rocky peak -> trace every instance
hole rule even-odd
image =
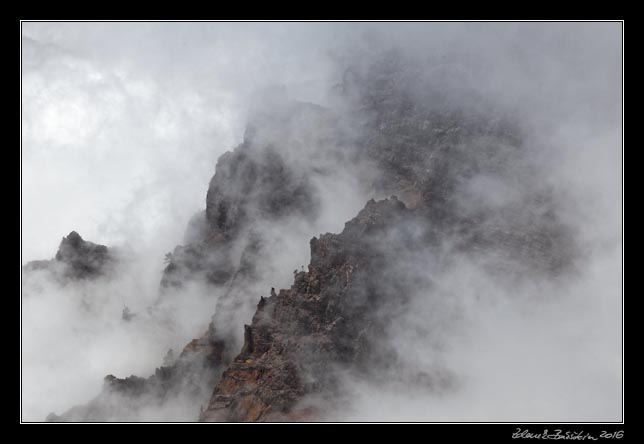
[[[183,281],[197,277],[226,290],[222,292],[207,333],[187,344],[177,362],[160,368],[150,378],[108,378],[105,391],[94,405],[104,404],[106,393],[132,397],[144,392],[162,400],[168,393],[195,387],[195,379],[215,388],[200,421],[270,421],[315,419],[320,412],[301,402],[311,396],[338,397],[342,387],[334,369],[341,368],[370,379],[375,368],[387,371],[402,358],[387,340],[387,332],[397,313],[408,304],[414,281],[426,285],[426,271],[395,266],[399,258],[419,252],[430,256],[441,243],[450,244],[451,251],[483,256],[501,252],[515,270],[548,273],[570,262],[574,250],[570,231],[557,219],[554,204],[521,160],[525,153],[520,129],[507,117],[451,106],[437,87],[425,88],[420,71],[392,52],[364,72],[357,69],[346,76],[343,91],[352,96],[357,129],[353,139],[357,155],[375,165],[373,195],[393,197],[370,201],[338,234],[327,233],[311,239],[308,271],[295,271],[292,287],[271,292],[268,298],[247,290],[257,280],[253,269],[271,257],[264,254],[263,240],[253,229],[267,222],[278,224],[292,217],[315,218],[319,205],[311,179],[347,135],[336,125],[340,117],[321,107],[289,100],[282,88],[267,93],[252,111],[243,144],[220,157],[207,191],[205,212],[193,221],[188,244],[176,247],[163,274],[162,287],[179,287]],[[100,246],[85,242],[74,232],[62,243],[57,260],[78,264],[77,268],[89,274],[104,257]],[[477,186],[492,181],[517,190],[520,198],[492,206],[478,204]],[[257,304],[252,320],[233,325],[246,311],[248,300]],[[528,200],[540,198],[540,212],[526,211]],[[243,333],[243,345],[235,343],[235,333]],[[410,377],[423,380],[419,372]]]
[[[191,221],[187,244],[178,246],[171,255],[162,280],[162,287],[180,287],[185,280],[196,278],[218,286],[226,285],[239,270],[252,276],[252,266],[242,261],[256,250],[261,250],[261,240],[252,234],[266,222],[273,222],[292,217],[312,219],[317,215],[320,203],[312,182],[313,171],[316,167],[315,156],[322,152],[320,144],[337,138],[334,116],[322,107],[289,99],[284,88],[278,87],[261,92],[250,110],[244,141],[234,149],[220,156],[206,194],[206,209]],[[234,253],[241,248],[250,250],[240,255]],[[252,238],[246,247],[238,244]]]
[[[296,273],[293,286],[268,298],[261,298],[251,325],[245,325],[245,340],[242,350],[225,372],[215,388],[209,405],[200,418],[205,421],[265,421],[314,418],[315,410],[308,407],[301,409],[294,406],[306,396],[317,393],[331,393],[340,388],[332,370],[339,365],[360,369],[368,374],[369,365],[375,360],[384,361],[386,355],[394,359],[394,351],[378,345],[384,321],[377,315],[390,294],[380,290],[374,277],[381,263],[382,253],[378,245],[378,237],[388,229],[388,223],[412,215],[402,202],[394,197],[380,201],[370,201],[357,217],[347,223],[341,234],[326,234],[311,240],[311,259],[308,272]]]
[[[52,272],[57,279],[93,279],[110,273],[116,263],[116,259],[112,252],[106,246],[97,244],[83,239],[76,231],[71,231],[68,236],[63,237],[54,259],[47,261],[33,261],[24,266],[25,271],[40,269],[48,270]]]
[[[83,240],[81,236],[73,230],[68,236],[63,238],[56,255],[55,260],[66,264],[69,276],[76,278],[91,278],[103,274],[112,260],[107,247]]]

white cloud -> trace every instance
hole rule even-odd
[[[332,59],[372,53],[384,47],[400,45],[420,59],[440,60],[443,68],[465,60],[458,77],[444,78],[440,67],[429,74],[456,92],[470,87],[512,110],[530,129],[527,140],[543,175],[539,178],[560,190],[565,219],[575,227],[588,258],[576,284],[552,290],[546,303],[472,306],[476,293],[499,291],[462,263],[441,282],[446,292],[461,295],[443,310],[462,310],[468,328],[442,333],[450,348],[441,358],[453,368],[461,369],[461,391],[428,397],[418,392],[354,382],[353,410],[340,419],[454,420],[529,419],[611,420],[619,418],[621,374],[620,300],[621,218],[621,82],[620,24],[558,24],[364,23],[24,23],[22,34],[22,262],[53,257],[62,236],[76,229],[85,239],[111,246],[131,245],[136,257],[129,272],[107,285],[65,290],[40,282],[50,293],[30,289],[31,296],[23,299],[23,355],[24,419],[38,420],[54,409],[58,413],[97,394],[105,373],[149,375],[169,346],[177,347],[197,334],[212,313],[197,287],[189,304],[176,306],[175,329],[162,328],[157,319],[124,327],[119,320],[123,302],[142,310],[155,298],[164,254],[180,242],[189,217],[205,207],[206,190],[218,156],[241,141],[247,104],[255,89],[275,83],[286,85],[292,98],[323,104],[331,103],[330,88],[339,79]],[[323,212],[315,223],[294,222],[286,227],[265,226],[268,233],[274,231],[274,283],[288,286],[292,270],[307,258],[310,230],[339,232],[365,200],[352,174],[341,173],[328,180],[319,179]],[[480,177],[467,190],[473,202],[499,206],[517,198],[516,191],[492,178]],[[76,303],[84,294],[95,294],[89,313]]]

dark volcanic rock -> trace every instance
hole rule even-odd
[[[83,240],[81,236],[73,230],[68,236],[63,238],[54,259],[49,261],[34,261],[25,265],[24,271],[43,270],[51,270],[58,279],[92,279],[97,277],[106,275],[113,271],[116,259],[106,246],[95,244],[91,242]]]
[[[315,211],[315,203],[312,188],[306,176],[293,170],[285,161],[280,153],[270,145],[255,153],[248,142],[237,148],[234,153],[228,153],[221,157],[217,166],[217,171],[208,188],[206,217],[214,232],[231,236],[250,222],[259,219],[267,220],[279,218],[291,214],[309,215]]]
[[[250,317],[247,288],[261,277],[258,271],[269,258],[270,252],[266,251],[264,225],[294,218],[313,221],[319,210],[320,203],[313,181],[315,175],[324,173],[325,160],[341,152],[340,145],[346,141],[338,127],[337,116],[320,106],[290,100],[279,89],[260,99],[251,111],[243,143],[219,158],[206,195],[206,210],[192,218],[186,237],[188,244],[176,247],[168,257],[168,264],[164,270],[161,284],[162,296],[169,289],[180,289],[185,282],[195,280],[207,283],[219,289],[220,295],[210,328],[200,340],[225,344],[224,362],[228,364],[238,351],[237,324],[231,323],[243,313]]]
[[[80,278],[94,277],[103,273],[112,260],[108,252],[108,248],[102,245],[98,245],[88,241],[84,241],[78,233],[72,231],[67,237],[63,238],[58,251],[55,257],[56,260],[67,264],[71,277]]]
[[[555,193],[544,181],[536,160],[524,142],[526,131],[510,113],[474,91],[446,79],[457,78],[458,66],[447,68],[441,65],[425,67],[417,61],[405,57],[402,52],[392,50],[361,70],[350,68],[343,82],[343,89],[351,102],[351,111],[360,116],[357,143],[362,155],[376,162],[381,173],[374,181],[375,191],[385,195],[395,194],[411,208],[423,209],[426,219],[441,238],[451,239],[458,244],[461,251],[476,254],[475,250],[492,251],[521,266],[512,268],[520,273],[557,274],[569,269],[578,253],[574,244],[572,231],[559,218],[560,210]],[[430,68],[436,76],[423,75],[423,71]]]
[[[339,397],[341,387],[336,369],[357,373],[362,378],[379,377],[372,369],[393,378],[399,361],[404,360],[386,339],[389,326],[406,307],[417,282],[425,289],[432,288],[421,270],[396,266],[398,262],[413,263],[413,253],[428,257],[448,246],[452,254],[466,254],[473,259],[480,258],[490,269],[508,279],[539,275],[554,276],[571,267],[577,254],[571,230],[559,220],[557,202],[528,161],[530,154],[522,143],[522,129],[509,117],[489,108],[475,95],[464,91],[455,103],[410,63],[393,51],[363,72],[355,71],[346,76],[342,89],[349,96],[359,127],[356,143],[359,155],[374,161],[381,173],[373,183],[375,193],[399,194],[403,202],[395,198],[376,202],[372,200],[339,234],[326,234],[311,240],[311,261],[308,272],[296,273],[293,286],[259,302],[252,324],[245,326],[245,343],[214,389],[210,403],[201,416],[201,421],[258,421],[313,420],[320,414],[301,402],[311,396]],[[439,389],[450,384],[450,376],[411,370],[412,374],[399,376]],[[495,202],[487,196],[504,196]]]
[[[374,276],[386,261],[385,252],[380,249],[378,240],[392,227],[412,213],[395,197],[387,200],[369,202],[356,218],[346,224],[344,231],[337,235],[327,234],[311,240],[311,261],[308,272],[298,272],[292,287],[268,298],[261,299],[251,325],[245,326],[245,342],[241,352],[225,372],[215,388],[210,404],[200,418],[204,421],[271,421],[312,419],[315,412],[309,408],[297,409],[296,405],[305,395],[317,393],[332,393],[339,388],[331,370],[338,365],[353,366],[368,375],[370,366],[378,364],[379,368],[388,359],[395,361],[395,351],[378,345],[385,320],[377,313],[391,303],[404,304],[404,295],[393,294],[390,288],[380,288]]]
[[[577,253],[572,231],[560,220],[556,194],[542,182],[523,141],[523,130],[511,117],[486,105],[486,101],[448,80],[437,83],[419,66],[392,51],[364,69],[349,69],[340,88],[349,104],[346,116],[314,105],[289,101],[280,89],[270,92],[251,113],[243,144],[220,157],[206,195],[206,209],[191,221],[185,244],[170,253],[161,284],[162,289],[180,289],[184,283],[195,278],[222,290],[208,332],[186,346],[177,362],[160,368],[149,379],[108,377],[102,394],[88,405],[51,419],[126,417],[152,399],[158,404],[174,394],[215,386],[207,407],[200,416],[200,421],[284,421],[315,420],[321,413],[304,402],[311,396],[340,400],[342,388],[338,370],[374,380],[398,378],[438,390],[450,385],[450,376],[409,365],[388,339],[390,328],[410,306],[418,288],[429,294],[433,286],[426,268],[410,266],[419,256],[440,267],[462,253],[510,282],[512,277],[539,276],[554,277],[571,268]],[[372,199],[338,234],[324,234],[310,241],[311,258],[308,271],[295,272],[292,286],[264,298],[246,290],[261,278],[259,271],[270,259],[261,229],[264,224],[286,225],[290,218],[315,219],[320,207],[313,177],[358,160],[374,167],[366,176],[373,196],[399,196],[377,201]],[[75,247],[71,238],[69,252],[62,255],[70,263],[95,265],[99,250]],[[250,325],[238,320],[250,318],[247,301],[258,304]],[[349,132],[340,122],[342,115],[348,121]],[[91,265],[76,267],[91,274]],[[235,335],[244,331],[243,346]],[[122,412],[113,405],[130,406]],[[78,257],[94,259],[79,262]]]
[[[218,159],[215,173],[208,188],[205,211],[192,218],[186,234],[186,245],[177,246],[166,258],[167,264],[162,274],[160,300],[168,294],[178,294],[186,282],[195,280],[220,289],[215,314],[207,332],[187,345],[175,365],[158,369],[155,375],[148,378],[109,378],[102,393],[87,405],[76,407],[61,416],[51,416],[63,420],[100,420],[102,414],[110,418],[134,416],[149,402],[159,404],[174,394],[195,392],[205,384],[212,388],[223,367],[227,366],[239,350],[236,335],[239,326],[231,322],[247,309],[245,288],[257,279],[256,268],[266,256],[260,228],[265,222],[276,222],[291,217],[314,218],[320,205],[311,182],[311,170],[315,163],[301,168],[289,153],[298,153],[304,159],[319,154],[318,146],[329,132],[326,128],[333,125],[328,112],[319,106],[291,101],[284,97],[274,97],[269,102],[276,108],[266,109],[266,102],[252,112],[243,143]]]
[[[306,157],[307,152],[315,153],[317,144],[321,143],[322,136],[315,137],[315,130],[331,126],[329,113],[315,105],[291,101],[279,94],[273,94],[269,102],[275,108],[268,110],[266,102],[252,112],[243,143],[230,152],[224,154],[219,158],[206,195],[206,210],[192,219],[186,239],[191,242],[175,249],[163,274],[162,287],[180,287],[183,282],[192,279],[204,280],[211,284],[220,286],[228,283],[239,270],[252,274],[252,264],[243,260],[250,254],[256,254],[261,245],[260,239],[251,239],[241,257],[236,252],[239,248],[238,242],[246,240],[263,223],[290,217],[314,218],[320,204],[311,182],[311,163],[305,168],[299,168],[297,162],[293,160],[293,153]],[[324,134],[337,132],[330,130],[319,131]],[[303,126],[302,119],[310,128]]]

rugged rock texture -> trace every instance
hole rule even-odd
[[[524,144],[525,131],[511,115],[473,91],[444,78],[458,77],[458,66],[446,68],[440,64],[434,68],[434,76],[423,75],[422,65],[397,51],[390,51],[362,70],[350,68],[345,75],[342,88],[351,103],[353,113],[362,117],[358,124],[360,137],[356,139],[361,155],[375,161],[381,174],[374,182],[375,192],[386,195],[395,194],[411,208],[422,208],[427,221],[441,238],[454,240],[462,251],[475,255],[479,251],[489,254],[491,250],[512,264],[511,268],[520,273],[558,274],[568,268],[577,254],[571,230],[559,219],[559,207],[553,190],[549,188],[535,157]]]
[[[551,191],[540,182],[537,173],[529,167],[520,127],[502,115],[454,106],[436,88],[424,87],[409,61],[402,61],[394,51],[362,74],[354,72],[344,78],[343,91],[353,97],[353,112],[364,118],[359,122],[358,155],[373,160],[382,173],[373,183],[375,193],[399,194],[406,205],[396,198],[370,203],[338,235],[326,234],[311,241],[311,261],[308,272],[296,273],[293,287],[267,299],[261,299],[251,325],[246,325],[244,346],[215,387],[210,403],[201,416],[201,421],[258,421],[315,420],[317,413],[306,401],[312,396],[333,397],[341,392],[336,370],[356,372],[364,378],[379,377],[371,369],[393,377],[398,362],[404,359],[387,342],[387,329],[406,305],[419,280],[429,289],[431,282],[423,281],[422,271],[398,268],[395,263],[417,252],[430,256],[447,244],[452,252],[481,258],[490,270],[507,278],[542,274],[554,276],[571,267],[576,253],[571,231],[557,217],[557,204]],[[402,376],[438,389],[450,385],[450,376],[438,373],[431,375],[412,369],[412,374]],[[498,201],[486,201],[487,195],[502,196]],[[417,91],[428,96],[426,100],[413,96]],[[460,98],[474,103],[477,97]]]
[[[43,269],[51,271],[59,280],[71,279],[75,280],[80,279],[92,279],[100,276],[104,276],[113,271],[116,259],[106,246],[95,244],[91,242],[83,240],[81,236],[73,230],[68,236],[63,238],[54,259],[47,261],[36,261],[30,262],[23,267],[23,271],[43,270]]]
[[[343,392],[337,370],[357,374],[364,378],[399,378],[439,389],[450,385],[450,375],[428,374],[412,365],[398,366],[406,359],[388,341],[389,328],[417,294],[417,288],[431,289],[425,270],[398,265],[413,262],[414,255],[466,254],[505,278],[534,274],[556,276],[573,265],[576,252],[571,231],[560,221],[554,192],[542,184],[525,145],[521,128],[507,116],[491,110],[476,94],[461,91],[455,96],[448,81],[434,85],[417,65],[393,51],[367,67],[348,69],[339,88],[349,108],[341,112],[287,100],[281,89],[270,91],[252,112],[243,144],[220,158],[207,192],[206,209],[192,220],[183,246],[178,246],[168,258],[161,285],[163,293],[198,278],[222,290],[208,332],[186,346],[179,360],[148,378],[107,378],[103,393],[91,403],[51,420],[127,417],[151,399],[162,403],[168,396],[205,386],[214,388],[209,403],[200,416],[200,421],[251,421],[316,420],[322,413],[306,401],[314,396],[331,402]],[[311,240],[311,259],[308,270],[295,273],[292,287],[259,299],[254,316],[247,306],[260,295],[247,290],[259,279],[258,270],[271,260],[260,228],[264,224],[286,222],[291,218],[315,218],[320,207],[313,177],[335,167],[361,161],[374,167],[365,177],[375,197],[398,195],[384,200],[371,200],[340,234],[325,234]],[[242,326],[231,322],[247,315],[253,321],[245,327],[243,346],[235,338]],[[117,406],[128,405],[124,414]]]
[[[386,320],[379,317],[378,312],[387,305],[404,303],[404,295],[396,295],[378,288],[378,281],[374,276],[386,260],[385,252],[379,249],[378,239],[407,216],[409,211],[402,202],[394,197],[388,200],[369,202],[356,218],[346,224],[344,231],[337,235],[327,234],[311,240],[311,261],[308,272],[298,272],[292,287],[268,298],[261,298],[251,325],[245,325],[245,341],[241,352],[224,373],[221,380],[216,386],[210,403],[200,419],[204,421],[284,421],[315,419],[315,410],[308,406],[297,408],[297,404],[305,395],[314,393],[333,394],[338,388],[332,369],[337,366],[348,365],[358,368],[367,375],[371,366],[395,361],[395,352],[377,346]]]
[[[192,280],[205,281],[220,293],[212,321],[207,332],[198,340],[214,344],[224,349],[221,362],[226,365],[236,355],[239,346],[238,333],[240,326],[232,321],[242,317],[252,317],[252,298],[247,289],[261,278],[259,268],[265,272],[270,259],[270,252],[266,250],[266,234],[263,229],[266,224],[295,219],[311,220],[317,216],[320,204],[313,181],[316,175],[325,173],[329,163],[334,165],[345,153],[344,144],[348,143],[349,138],[342,129],[337,115],[317,105],[290,100],[281,88],[265,91],[251,110],[243,143],[220,157],[206,195],[206,210],[191,219],[186,235],[187,244],[175,248],[163,273],[161,284],[161,298],[168,289],[180,289],[185,282]]]
[[[313,218],[318,210],[318,200],[311,182],[311,164],[306,168],[300,168],[300,156],[306,157],[306,152],[315,152],[316,146],[322,143],[323,135],[333,123],[323,108],[310,104],[292,101],[279,95],[271,98],[272,109],[267,109],[265,104],[252,112],[243,143],[220,157],[207,192],[205,212],[195,216],[191,222],[186,237],[189,243],[183,246],[178,246],[169,257],[170,261],[163,274],[162,287],[179,287],[188,279],[204,279],[211,284],[221,286],[230,282],[237,272],[242,271],[248,276],[252,275],[253,261],[244,260],[250,255],[257,255],[262,240],[253,235],[255,228],[265,223],[291,217]],[[311,126],[310,130],[302,124]]]
[[[152,399],[158,404],[174,394],[192,390],[196,395],[198,387],[213,387],[215,379],[239,351],[237,331],[242,327],[233,322],[247,313],[250,318],[248,287],[259,278],[257,271],[259,264],[268,260],[260,228],[263,224],[291,218],[315,218],[319,203],[311,182],[314,167],[320,167],[321,163],[304,166],[300,163],[319,154],[317,148],[322,142],[329,148],[328,133],[338,134],[332,116],[320,106],[292,101],[279,94],[270,98],[271,109],[264,100],[252,112],[243,144],[220,157],[207,192],[205,212],[193,216],[186,234],[187,244],[178,246],[166,257],[167,263],[161,281],[160,298],[181,294],[181,290],[186,282],[195,280],[207,283],[213,291],[220,292],[214,316],[206,333],[185,346],[177,365],[159,368],[152,377],[108,378],[101,394],[87,405],[77,407],[59,416],[54,414],[48,419],[58,421],[97,420],[101,418],[132,417]]]

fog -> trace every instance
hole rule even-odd
[[[493,175],[478,174],[459,191],[458,206],[464,213],[523,204],[532,190],[549,189],[559,218],[572,230],[576,248],[573,273],[553,278],[529,273],[518,280],[485,272],[487,263],[498,264],[497,258],[459,253],[447,238],[442,245],[447,262],[436,261],[435,253],[400,255],[387,273],[404,272],[427,278],[411,288],[411,305],[394,315],[388,341],[405,357],[403,367],[444,375],[450,382],[441,390],[424,391],[392,377],[389,384],[374,383],[349,373],[343,378],[346,392],[338,411],[327,413],[326,420],[389,421],[618,421],[622,419],[622,74],[621,23],[22,23],[22,263],[53,257],[63,236],[75,229],[87,240],[116,248],[125,259],[113,277],[64,285],[53,282],[44,271],[23,276],[22,315],[22,419],[41,422],[48,413],[63,411],[97,396],[105,374],[149,376],[171,347],[176,352],[205,330],[223,290],[214,290],[195,282],[151,311],[158,298],[164,255],[183,242],[189,220],[205,207],[206,194],[218,157],[242,143],[247,121],[263,88],[282,84],[291,99],[323,106],[338,112],[348,143],[326,146],[325,136],[333,130],[299,124],[302,129],[261,135],[275,142],[283,158],[312,182],[317,210],[310,216],[259,224],[258,232],[267,245],[258,280],[240,290],[246,306],[229,319],[240,342],[258,299],[271,288],[290,288],[294,270],[309,264],[309,238],[327,232],[338,233],[371,197],[384,198],[364,183],[379,173],[373,165],[352,163],[352,134],[360,129],[361,116],[351,114],[336,92],[347,65],[359,70],[393,47],[420,66],[406,73],[406,81],[419,83],[417,100],[422,102],[426,81],[444,96],[446,106],[510,116],[520,124],[526,156],[510,160],[512,167]],[[174,405],[142,413],[139,420],[195,420],[199,406],[181,399]],[[126,304],[137,316],[130,322],[122,322],[121,311]],[[332,173],[315,174],[316,167]]]

